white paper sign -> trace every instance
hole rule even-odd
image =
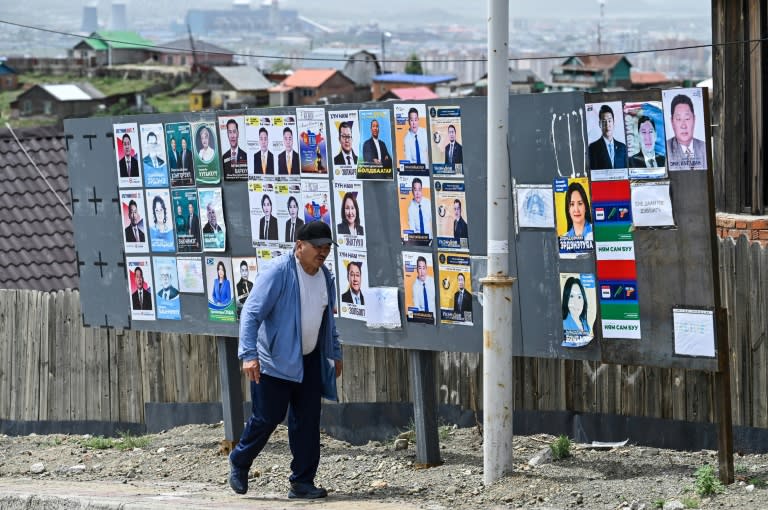
[[[367,299],[371,306],[367,306],[367,327],[372,328],[401,329],[401,315],[398,303],[398,287],[371,287],[367,289],[368,295]]]
[[[515,200],[517,212],[518,224],[519,228],[547,228],[551,229],[555,227],[554,214],[554,207],[552,189],[551,185],[517,185],[515,188]]]
[[[715,357],[714,311],[710,310],[682,309],[673,309],[674,340],[675,354],[692,356]]]
[[[646,182],[632,182],[631,187],[631,200],[633,225],[637,227],[675,226],[673,215],[669,180],[664,181]]]

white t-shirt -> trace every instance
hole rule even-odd
[[[303,269],[297,257],[296,261],[300,294],[301,308],[302,350],[303,356],[311,353],[316,347],[320,328],[325,310],[328,304],[327,288],[324,274],[321,267],[314,275],[310,275]]]

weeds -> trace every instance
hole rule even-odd
[[[572,444],[571,440],[565,435],[560,435],[550,446],[553,456],[553,460],[558,460],[566,458],[571,455],[570,451]]]
[[[149,437],[142,437],[134,436],[129,432],[119,432],[121,440],[115,442],[115,447],[120,450],[131,450],[135,448],[144,448],[149,445],[150,441]]]
[[[685,497],[682,499],[682,503],[686,509],[698,509],[699,507],[699,500],[693,497]]]
[[[114,440],[110,438],[106,438],[102,436],[95,436],[84,439],[81,443],[84,447],[94,449],[108,449],[114,447]]]
[[[659,500],[655,500],[652,504],[652,508],[657,509],[663,509],[664,503],[665,505],[665,500],[661,499],[657,499]]]
[[[725,490],[724,487],[718,478],[713,467],[708,464],[697,469],[695,473],[695,480],[694,484],[696,493],[700,496],[704,497],[721,493]]]

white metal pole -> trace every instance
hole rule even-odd
[[[487,213],[488,255],[487,276],[481,280],[483,287],[483,429],[484,451],[484,483],[488,485],[512,470],[513,412],[513,367],[511,318],[512,314],[512,287],[515,280],[509,276],[510,187],[509,160],[507,144],[509,99],[508,44],[509,9],[507,0],[488,0],[488,77],[487,120],[488,194]]]

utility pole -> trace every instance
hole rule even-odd
[[[515,280],[509,276],[509,231],[511,186],[507,137],[508,133],[509,83],[508,59],[509,21],[509,8],[507,0],[488,0],[488,79],[487,122],[488,188],[487,218],[493,218],[487,225],[487,248],[488,260],[486,277],[481,279],[483,289],[483,421],[484,484],[488,485],[513,469],[512,457],[514,388],[513,383],[512,326],[512,287]]]
[[[598,54],[602,54],[602,24],[604,16],[604,12],[605,0],[598,0],[600,8],[600,16],[598,21],[597,34],[597,38]]]

